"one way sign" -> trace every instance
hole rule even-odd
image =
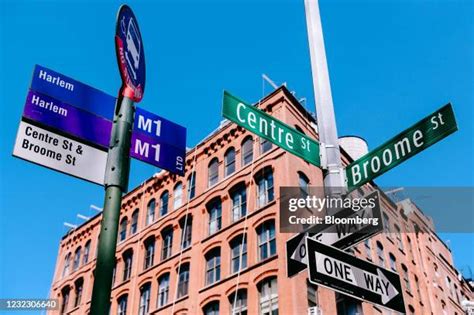
[[[397,312],[405,313],[405,308],[399,275],[398,274],[363,260],[357,258],[349,254],[330,246],[325,245],[310,238],[306,238],[306,245],[308,256],[309,281],[315,284],[325,286],[329,288],[362,300],[373,303]]]

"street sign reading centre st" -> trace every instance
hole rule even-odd
[[[224,117],[255,134],[273,143],[287,151],[295,155],[316,166],[320,167],[320,160],[319,143],[297,130],[278,120],[261,110],[244,102],[226,91],[225,90],[223,100],[223,108],[222,112]]]
[[[453,111],[451,104],[447,104],[441,108],[383,144],[352,163],[346,167],[347,184],[349,192],[379,176],[449,135],[457,130],[457,126]]]
[[[308,255],[308,278],[311,283],[324,286],[334,290],[361,300],[370,302],[400,313],[405,313],[405,306],[403,298],[401,282],[398,274],[376,265],[355,257],[353,255],[323,244],[310,238],[306,238]]]
[[[380,196],[378,191],[374,191],[361,198],[374,200],[374,207],[369,206],[358,211],[348,208],[343,209],[334,216],[336,218],[346,218],[352,220],[348,223],[326,224],[319,224],[312,227],[288,240],[286,244],[287,270],[288,277],[291,277],[307,268],[307,250],[304,238],[309,237],[322,243],[328,245],[344,250],[359,243],[364,240],[375,235],[383,230],[382,214],[380,204]],[[357,218],[363,219],[366,218],[375,218],[379,224],[374,225],[360,220],[361,224],[357,223]]]
[[[120,72],[123,83],[121,90],[122,95],[129,97],[137,103],[142,99],[144,91],[146,78],[144,49],[141,35],[136,18],[132,10],[126,5],[121,5],[117,18],[115,39],[116,47],[116,51]]]

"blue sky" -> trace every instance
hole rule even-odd
[[[339,135],[355,134],[364,137],[373,148],[448,102],[452,102],[459,125],[458,132],[379,178],[376,182],[382,186],[474,186],[474,173],[470,169],[474,156],[473,125],[474,84],[473,41],[473,1],[321,1],[320,5]],[[43,297],[48,294],[60,238],[66,231],[63,221],[79,224],[76,214],[93,215],[90,204],[102,205],[103,191],[101,187],[13,158],[11,154],[34,64],[43,65],[114,95],[120,86],[113,41],[116,11],[121,3],[116,1],[50,2],[0,0],[0,124],[1,128],[0,183],[0,297]],[[141,107],[188,127],[188,146],[192,146],[214,129],[220,121],[222,91],[226,89],[246,100],[253,102],[272,90],[267,85],[263,91],[261,75],[265,73],[278,83],[286,82],[298,97],[307,97],[309,109],[314,110],[303,1],[129,1],[141,26],[147,63],[147,86]],[[474,234],[443,234],[442,239],[450,241],[457,267],[474,269]],[[131,187],[140,183],[157,169],[134,160],[131,173]]]

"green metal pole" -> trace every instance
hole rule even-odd
[[[129,155],[134,113],[134,104],[132,100],[124,96],[117,101],[108,155],[105,177],[105,197],[99,238],[99,242],[92,295],[90,315],[104,315],[109,314],[111,289],[112,285],[113,270],[115,263],[115,255],[118,229],[122,196],[128,189],[128,184],[130,165],[130,159]]]

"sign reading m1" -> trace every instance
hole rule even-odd
[[[457,126],[453,111],[451,104],[448,104],[426,117],[414,125],[352,163],[346,167],[347,184],[349,192],[361,186],[377,177],[411,157],[444,138],[457,130]]]
[[[251,105],[245,103],[229,93],[225,91],[223,101],[223,116],[240,126],[261,137],[275,144],[285,150],[305,160],[310,163],[319,167],[320,163],[319,143],[304,134]]]
[[[361,300],[373,303],[394,311],[405,313],[405,309],[400,278],[398,274],[361,259],[330,246],[326,245],[306,237],[308,256],[308,263],[309,281],[314,284],[321,285]]]

